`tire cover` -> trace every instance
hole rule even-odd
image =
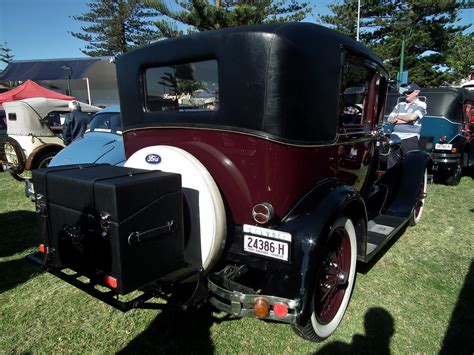
[[[209,271],[221,255],[225,243],[226,221],[224,204],[219,190],[214,180],[208,171],[200,161],[192,155],[184,150],[176,147],[160,145],[162,146],[152,146],[144,148],[136,152],[126,161],[124,166],[134,168],[150,170],[158,170],[180,174],[182,178],[182,183],[183,191],[186,197],[193,190],[198,192],[199,200],[199,217],[199,229],[191,227],[191,232],[190,239],[187,244],[196,244],[196,238],[200,238],[201,258],[202,265],[205,271]],[[155,159],[148,159],[152,157]],[[191,223],[193,219],[191,216]]]

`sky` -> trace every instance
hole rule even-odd
[[[88,11],[87,0],[0,0],[0,44],[7,43],[7,47],[13,50],[9,53],[15,56],[13,60],[48,59],[57,58],[76,58],[85,56],[80,50],[87,43],[72,36],[69,32],[80,32],[82,23],[70,17],[83,14]],[[315,7],[314,16],[306,20],[314,23],[318,15],[330,13],[327,6],[335,0],[310,0]],[[462,20],[460,23],[474,23],[474,9],[461,11]],[[7,66],[0,62],[0,70]]]

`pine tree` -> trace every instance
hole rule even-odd
[[[92,56],[117,55],[129,51],[129,50],[149,43],[156,38],[156,33],[151,29],[152,22],[146,19],[154,16],[154,12],[145,6],[142,0],[94,0],[87,4],[91,10],[86,13],[78,16],[71,16],[75,20],[90,23],[90,25],[81,27],[83,32],[70,32],[73,36],[89,43],[81,51],[85,54]]]
[[[4,44],[0,44],[0,61],[1,61],[8,64],[13,58],[15,56],[10,53],[12,51],[8,46],[7,42],[4,42]]]
[[[227,27],[265,23],[278,22],[301,21],[313,10],[308,1],[286,0],[273,1],[269,0],[216,0],[214,4],[206,0],[174,0],[177,10],[172,9],[167,5],[166,0],[144,0],[147,5],[155,9],[162,18],[154,23],[155,24],[161,37],[169,38],[183,34],[187,28],[187,32],[205,31]]]
[[[454,39],[449,43],[450,49],[447,58],[447,64],[452,70],[452,75],[455,82],[459,82],[464,79],[468,78],[472,72],[474,64],[474,52],[473,48],[474,40],[474,33],[471,33],[465,34],[457,34]]]
[[[451,42],[469,26],[456,26],[457,14],[462,5],[454,0],[433,1],[425,0],[361,0],[360,40],[372,49],[383,59],[392,77],[395,79],[400,67],[402,42],[404,42],[404,58],[403,69],[409,71],[409,81],[427,87],[441,85],[456,78],[455,68],[451,68],[449,64],[449,57],[452,50]],[[357,6],[358,0],[346,0],[341,4],[330,5],[333,15],[321,16],[321,20],[338,30],[354,38],[357,24]]]

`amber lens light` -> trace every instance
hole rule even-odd
[[[457,152],[457,148],[452,148],[451,151],[451,153],[456,153]]]
[[[255,221],[260,224],[264,224],[268,222],[273,218],[274,214],[274,210],[272,205],[268,203],[267,204],[266,202],[255,205],[252,210],[252,215]]]
[[[284,303],[276,303],[273,308],[275,315],[281,318],[285,317],[288,313],[288,306]]]
[[[270,303],[264,298],[259,297],[254,301],[254,305],[253,306],[254,312],[258,318],[264,318],[268,317],[270,310]]]

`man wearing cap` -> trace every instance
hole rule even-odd
[[[62,132],[64,144],[69,145],[73,141],[83,136],[86,130],[88,124],[90,120],[90,115],[84,112],[82,112],[80,104],[78,101],[72,101],[68,104],[71,111],[66,117],[64,123]]]
[[[398,103],[388,117],[388,122],[393,123],[394,127],[392,134],[399,136],[402,141],[401,148],[403,154],[405,154],[409,151],[419,149],[418,141],[421,129],[421,119],[426,113],[426,103],[417,98],[420,91],[420,87],[417,84],[413,83],[402,89],[404,89],[403,95],[405,96],[405,101]],[[399,158],[396,154],[390,154],[387,163],[389,168],[395,164]]]

